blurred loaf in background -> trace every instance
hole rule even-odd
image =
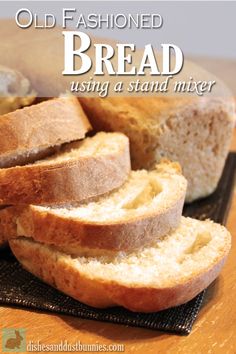
[[[13,70],[7,67],[0,65],[0,115],[8,113],[22,107],[30,105],[35,100],[36,92],[32,89],[31,84],[28,79],[23,76],[19,71]]]

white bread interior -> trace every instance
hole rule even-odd
[[[76,205],[69,205],[65,208],[56,206],[46,209],[59,216],[70,218],[75,218],[84,222],[88,221],[100,223],[127,220],[137,217],[144,217],[151,213],[156,213],[158,208],[164,208],[168,205],[178,196],[184,193],[186,188],[186,181],[180,172],[178,164],[172,163],[162,160],[162,163],[156,166],[155,170],[149,171],[145,170],[131,171],[128,179],[121,188],[104,197],[102,196],[95,201],[88,204]]]
[[[71,203],[64,206],[42,206],[30,205],[17,211],[17,232],[18,236],[32,237],[37,241],[58,246],[68,247],[71,251],[79,249],[87,253],[90,249],[93,255],[95,251],[114,251],[139,249],[140,246],[149,244],[154,238],[162,236],[178,226],[181,218],[187,183],[178,164],[163,160],[153,171],[140,170],[131,172],[125,183],[118,189],[98,198],[94,201],[87,203]]]
[[[10,240],[12,251],[25,268],[43,280],[76,299],[89,305],[103,308],[118,305],[123,306],[130,310],[148,312],[162,310],[166,308],[179,305],[190,300],[211,283],[218,275],[230,249],[231,237],[226,228],[211,221],[200,221],[189,218],[182,217],[181,223],[178,229],[166,235],[151,246],[146,247],[135,253],[120,252],[115,256],[85,257],[72,256],[56,250],[52,247],[38,243],[29,239],[21,238]]]

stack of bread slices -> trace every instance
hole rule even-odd
[[[101,132],[89,137],[85,137],[91,127],[76,98],[59,98],[50,100],[0,116],[0,243],[9,242],[11,249],[24,268],[61,291],[86,304],[101,308],[119,305],[133,311],[148,312],[157,311],[187,302],[210,284],[218,275],[229,252],[231,239],[229,232],[222,226],[209,221],[201,221],[181,216],[186,193],[187,182],[178,163],[164,160],[149,171],[145,170],[131,171],[128,137],[120,133],[109,133]]]

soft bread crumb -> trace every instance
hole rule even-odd
[[[23,208],[17,217],[17,235],[31,237],[37,241],[55,246],[59,248],[66,248],[65,252],[78,255],[77,250],[81,254],[100,254],[101,250],[105,252],[130,251],[137,250],[141,247],[149,244],[160,237],[177,228],[181,219],[187,183],[185,178],[176,169],[176,163],[162,162],[160,169],[149,171],[144,170],[136,171],[131,171],[125,183],[120,187],[100,197],[98,195],[90,202],[74,198],[75,202],[66,203],[48,206],[28,205]],[[95,188],[99,182],[104,185],[106,178],[100,180],[96,177]],[[107,157],[104,162],[106,166]]]
[[[34,250],[38,252],[44,252],[46,256],[54,258],[55,264],[64,264],[63,268],[72,267],[85,277],[95,281],[109,282],[113,282],[132,287],[143,287],[162,288],[173,287],[189,280],[208,270],[228,254],[230,248],[231,238],[229,233],[224,227],[209,220],[203,222],[198,220],[182,217],[181,223],[178,229],[170,233],[150,247],[146,247],[135,253],[130,253],[120,252],[114,256],[86,257],[74,257],[58,251],[49,246],[44,245],[22,238],[18,239],[27,249],[27,245],[32,245]],[[198,241],[200,236],[201,242]]]
[[[185,194],[187,183],[184,177],[180,174],[176,172],[176,164],[163,162],[162,169],[158,164],[158,169],[149,172],[145,170],[135,171],[131,171],[130,176],[123,186],[116,191],[112,192],[107,196],[98,198],[97,202],[92,202],[85,205],[69,206],[65,208],[61,207],[45,208],[47,207],[37,207],[38,210],[51,212],[63,217],[96,222],[114,221],[134,217],[140,216],[144,217],[148,213],[155,213],[157,209],[166,210],[180,198]]]

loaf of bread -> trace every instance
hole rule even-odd
[[[178,227],[182,212],[187,183],[181,172],[178,164],[163,161],[154,171],[148,172],[144,170],[138,171],[132,171],[128,179],[122,187],[92,202],[84,204],[68,204],[64,206],[57,206],[47,207],[30,205],[23,208],[15,208],[15,215],[17,215],[17,235],[31,237],[37,241],[65,248],[71,253],[90,254],[97,254],[121,251],[129,251],[138,249],[144,245]],[[13,208],[7,210],[14,215]]]
[[[127,178],[130,172],[130,164],[129,143],[128,139],[125,135],[118,133],[99,133],[93,137],[70,143],[57,148],[59,151],[55,154],[42,160],[26,165],[0,169],[0,204],[32,204],[41,205],[60,204],[70,203],[74,201],[79,202],[90,199],[109,192],[121,186]]]
[[[36,93],[31,86],[29,80],[22,75],[19,71],[13,70],[7,67],[0,65],[0,115],[8,113],[22,107],[30,105],[35,99]]]
[[[0,116],[0,168],[26,164],[44,157],[52,153],[53,149],[61,144],[77,140],[82,139],[91,127],[77,99],[72,97],[61,98],[50,100],[28,107],[23,108],[7,114]]]
[[[92,306],[102,308],[119,305],[133,311],[151,312],[161,310],[182,304],[190,300],[209,285],[218,275],[224,263],[230,248],[231,236],[224,227],[209,221],[200,221],[183,217],[179,228],[152,245],[139,250],[139,252],[126,254],[122,252],[114,256],[86,257],[75,257],[56,250],[52,247],[22,237],[10,241],[11,248],[16,257],[26,269],[41,279],[77,300]]]
[[[234,101],[226,98],[167,98],[131,98],[80,98],[81,103],[92,125],[96,131],[117,131],[125,133],[130,140],[132,168],[137,169],[144,168],[151,169],[163,157],[179,162],[188,181],[186,200],[188,202],[211,194],[215,189],[221,176],[228,151],[235,120]]]
[[[230,249],[230,235],[224,227],[209,221],[202,221],[181,217],[187,185],[179,164],[161,159],[165,157],[179,162],[188,181],[187,202],[203,197],[213,192],[219,180],[227,154],[235,115],[233,100],[221,94],[221,83],[215,91],[220,94],[199,99],[185,98],[138,97],[134,98],[61,98],[47,101],[0,116],[0,202],[18,204],[0,210],[0,246],[9,241],[12,251],[23,266],[44,281],[76,299],[89,305],[102,308],[119,305],[133,311],[149,312],[161,310],[187,302],[208,286],[219,274]],[[60,75],[63,65],[63,37],[60,29],[54,28],[46,33],[39,31],[36,42],[33,27],[25,32],[15,26],[14,21],[0,21],[1,53],[0,63],[15,69],[28,78],[41,97],[56,97],[67,90],[73,77]],[[208,73],[196,66],[186,62],[182,72],[185,78],[195,72],[197,78],[206,78]],[[96,131],[106,131],[82,141],[91,128],[86,113]],[[124,133],[130,138],[132,164],[135,171],[130,171],[130,163],[127,138],[118,132]],[[26,104],[17,101],[13,107],[3,108],[2,114]],[[53,40],[54,50],[47,51]],[[93,47],[88,51],[93,58]],[[113,76],[109,80],[114,82],[117,78]],[[22,84],[22,76],[16,76]],[[18,61],[18,56],[26,58]],[[84,77],[89,80],[89,72]],[[11,88],[6,85],[5,92]],[[100,39],[93,39],[94,43]]]

